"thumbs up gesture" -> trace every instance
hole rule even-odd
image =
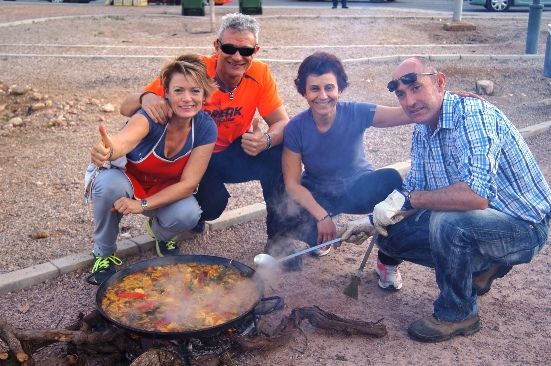
[[[93,146],[91,150],[91,159],[92,163],[101,168],[106,162],[113,160],[113,147],[111,139],[107,133],[104,125],[102,123],[99,127],[100,141]]]
[[[259,123],[259,118],[254,118],[249,129],[242,137],[242,148],[247,154],[251,156],[255,156],[267,149],[268,145],[268,138],[265,133],[263,133],[258,125]]]

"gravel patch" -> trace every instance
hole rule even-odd
[[[138,90],[156,74],[166,58],[178,53],[174,46],[196,47],[199,53],[212,42],[206,18],[174,17],[179,9],[160,7],[145,8],[58,6],[47,4],[2,4],[0,8],[0,80],[2,85],[28,85],[33,89],[20,98],[0,92],[0,198],[3,207],[0,211],[0,254],[3,259],[0,274],[70,254],[90,250],[93,224],[90,207],[83,204],[83,171],[89,159],[89,148],[97,139],[97,125],[103,121],[112,132],[126,121],[116,113],[103,113],[100,108],[109,102],[117,108],[126,93]],[[403,264],[404,288],[398,295],[377,290],[375,277],[369,269],[363,276],[358,302],[341,295],[366,247],[343,245],[339,251],[321,260],[307,257],[304,272],[276,276],[267,283],[266,295],[277,294],[285,297],[286,306],[283,312],[265,317],[262,321],[267,330],[294,307],[316,305],[342,316],[373,321],[383,319],[390,335],[380,340],[335,335],[304,326],[308,343],[264,353],[245,355],[237,360],[240,365],[309,365],[360,364],[518,364],[546,364],[548,359],[550,284],[542,274],[551,266],[548,245],[530,266],[517,266],[505,279],[497,281],[490,294],[481,299],[483,331],[469,338],[460,337],[441,345],[424,345],[408,340],[405,329],[411,320],[430,314],[437,291],[432,271],[412,264]],[[317,9],[299,10],[267,9],[260,19],[263,28],[261,57],[278,59],[270,63],[291,116],[307,107],[292,85],[298,64],[280,60],[301,59],[320,45],[344,58],[364,58],[383,55],[428,53],[441,54],[523,54],[523,48],[518,36],[526,27],[526,19],[477,18],[477,32],[442,32],[442,16],[374,10],[363,12],[351,9],[347,17],[332,16],[331,10]],[[449,89],[473,91],[477,79],[492,79],[496,86],[495,95],[485,97],[499,106],[519,128],[551,119],[551,79],[542,77],[542,60],[483,60],[473,61],[441,61],[434,64],[447,74]],[[86,270],[70,273],[32,288],[0,296],[0,316],[15,326],[42,328],[64,327],[74,321],[78,313],[94,309],[95,288],[85,283]],[[250,265],[266,241],[264,221],[259,220],[185,240],[183,253],[228,256]],[[395,99],[384,87],[396,63],[346,62],[351,85],[342,98],[395,105]],[[365,134],[366,151],[377,168],[409,157],[411,126],[385,130],[371,129]],[[229,210],[261,201],[262,197],[258,183],[228,185],[232,195]],[[551,181],[550,131],[527,140],[547,179]],[[121,237],[133,237],[144,233],[141,216],[124,218]],[[6,22],[61,15],[85,17],[6,26]],[[53,106],[28,114],[32,92],[41,94],[41,101],[50,100]],[[125,266],[154,255],[150,253],[125,259]],[[446,45],[420,48],[399,46],[413,43]],[[8,127],[11,117],[22,117],[21,127]],[[366,268],[374,268],[376,255],[372,255]],[[34,57],[5,55],[21,53],[43,55]],[[30,237],[38,232],[47,234],[41,240]],[[312,45],[307,48],[284,48],[290,45]],[[55,45],[87,45],[87,47],[55,47]],[[72,54],[71,58],[54,57],[53,54]],[[155,55],[149,58],[129,58],[141,55]],[[74,57],[100,55],[104,58]],[[217,9],[218,15],[228,10]]]
[[[96,126],[103,121],[111,132],[116,130],[127,120],[116,113],[102,113],[101,107],[110,102],[117,109],[124,95],[137,90],[154,77],[167,58],[179,52],[176,46],[181,43],[197,52],[205,52],[212,39],[212,34],[199,31],[206,21],[202,18],[162,16],[154,6],[146,18],[143,9],[131,8],[131,15],[116,15],[119,8],[111,7],[112,15],[54,19],[38,23],[12,26],[0,33],[0,53],[38,55],[34,56],[3,56],[0,79],[6,87],[14,84],[27,85],[53,103],[51,107],[29,114],[29,93],[22,97],[0,94],[0,106],[4,106],[0,121],[0,155],[3,160],[0,172],[0,197],[4,203],[1,223],[0,255],[11,259],[0,264],[0,273],[26,267],[65,255],[90,250],[93,224],[90,207],[82,203],[82,173],[89,159],[88,149],[97,139]],[[311,10],[298,22],[295,9],[292,17],[280,9],[260,19],[262,26],[261,42],[267,46],[258,56],[276,60],[270,63],[291,116],[306,108],[306,103],[292,85],[298,64],[281,60],[299,60],[314,51],[317,45],[329,46],[322,49],[339,54],[345,60],[408,53],[487,53],[490,46],[493,53],[520,53],[518,37],[511,37],[525,27],[524,20],[478,20],[479,29],[474,32],[444,32],[439,18],[351,17],[336,17],[333,21],[338,31],[328,33],[322,25],[330,13],[323,9]],[[489,79],[495,81],[495,95],[486,97],[501,107],[518,128],[549,120],[551,106],[543,99],[551,93],[551,80],[542,76],[542,59],[522,60],[485,60],[435,62],[436,66],[447,74],[449,89],[473,91],[477,79]],[[343,94],[343,99],[366,101],[395,106],[397,101],[384,87],[391,72],[398,62],[375,62],[345,62],[351,85]],[[365,134],[366,150],[374,165],[379,167],[409,158],[411,126],[387,130],[371,129]],[[232,195],[228,210],[262,201],[260,185],[254,182],[228,186]],[[122,238],[143,234],[141,216],[131,216],[122,221]],[[467,47],[422,47],[415,48],[378,46],[376,45],[411,44],[473,44]],[[11,128],[5,124],[13,117],[22,117],[23,126]],[[56,7],[59,13],[74,15],[79,7]],[[4,6],[2,14],[17,13],[23,6]],[[28,18],[33,10],[45,11],[46,6],[26,6]],[[30,238],[35,232],[46,233],[42,239]],[[139,54],[154,55],[159,57],[130,58]],[[74,57],[54,57],[55,53]],[[365,37],[365,29],[369,29],[369,39]]]

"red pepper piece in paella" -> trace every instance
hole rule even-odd
[[[142,289],[142,291],[136,291],[126,292],[116,293],[117,297],[121,298],[132,299],[143,299],[147,298],[148,295],[145,294]]]

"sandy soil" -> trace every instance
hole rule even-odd
[[[112,132],[125,121],[120,115],[100,111],[108,102],[117,108],[124,94],[141,88],[158,70],[165,60],[181,51],[181,45],[197,52],[206,52],[213,39],[206,18],[179,18],[177,9],[160,7],[125,9],[109,7],[110,17],[102,7],[30,5],[1,3],[0,23],[45,16],[86,15],[78,18],[62,18],[2,27],[0,34],[0,82],[6,89],[12,85],[28,85],[34,89],[19,97],[0,92],[0,186],[0,233],[1,273],[89,249],[92,224],[90,208],[82,203],[82,172],[89,158],[88,149],[95,140],[97,123],[104,122]],[[545,275],[551,266],[548,247],[529,265],[516,267],[505,279],[498,280],[490,293],[480,300],[483,329],[476,335],[433,346],[410,341],[405,332],[410,321],[430,314],[437,289],[432,271],[412,264],[403,264],[404,287],[399,293],[386,293],[376,287],[376,276],[368,269],[361,282],[359,301],[351,300],[342,294],[367,246],[345,246],[324,259],[307,258],[304,272],[279,275],[268,281],[266,295],[276,294],[285,297],[286,309],[265,317],[262,326],[268,330],[294,307],[316,305],[342,316],[370,321],[383,320],[390,334],[381,339],[337,335],[304,326],[308,344],[301,338],[292,346],[266,353],[251,353],[238,358],[239,365],[282,365],[425,364],[547,364],[551,331],[551,289]],[[291,16],[281,9],[268,11],[261,17],[263,58],[268,58],[291,116],[306,107],[292,85],[298,61],[320,47],[349,60],[391,55],[422,54],[523,54],[523,39],[517,35],[526,29],[526,20],[472,19],[480,27],[474,32],[443,32],[441,15],[399,14],[353,11],[346,17],[335,16],[328,10],[294,10]],[[487,98],[501,107],[519,128],[550,119],[551,80],[542,77],[542,61],[537,59],[509,61],[440,61],[435,66],[447,73],[450,89],[473,90],[476,79],[492,79],[496,84],[496,94]],[[70,323],[79,312],[93,309],[95,288],[84,283],[85,272],[74,272],[33,288],[0,297],[0,315],[16,326],[35,327],[58,327]],[[265,243],[265,226],[260,220],[221,231],[195,237],[184,243],[183,253],[228,256],[250,265]],[[352,85],[342,98],[389,104],[397,103],[384,87],[395,62],[345,61]],[[376,167],[408,159],[410,126],[389,131],[373,130],[366,133],[366,148]],[[232,198],[230,209],[261,201],[258,184],[231,185]],[[549,182],[551,175],[549,133],[528,140]],[[123,237],[143,234],[142,219],[136,216],[123,222]],[[49,100],[53,106],[35,111],[28,107]],[[22,118],[20,126],[9,126],[13,116]],[[366,268],[374,268],[375,257],[373,253]],[[46,238],[34,239],[30,235],[42,232]],[[131,263],[144,258],[134,257],[125,262]]]

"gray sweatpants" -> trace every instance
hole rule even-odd
[[[129,180],[122,170],[115,168],[101,170],[95,180],[92,187],[92,200],[95,225],[95,230],[93,235],[94,243],[93,251],[96,256],[106,256],[114,254],[116,250],[116,242],[119,231],[119,224],[123,215],[112,210],[114,202],[121,197],[133,197],[133,189]],[[167,205],[144,213],[147,217],[153,217],[152,229],[158,240],[167,241],[179,234],[190,230],[195,227],[199,220],[202,211],[194,196],[189,196]]]

